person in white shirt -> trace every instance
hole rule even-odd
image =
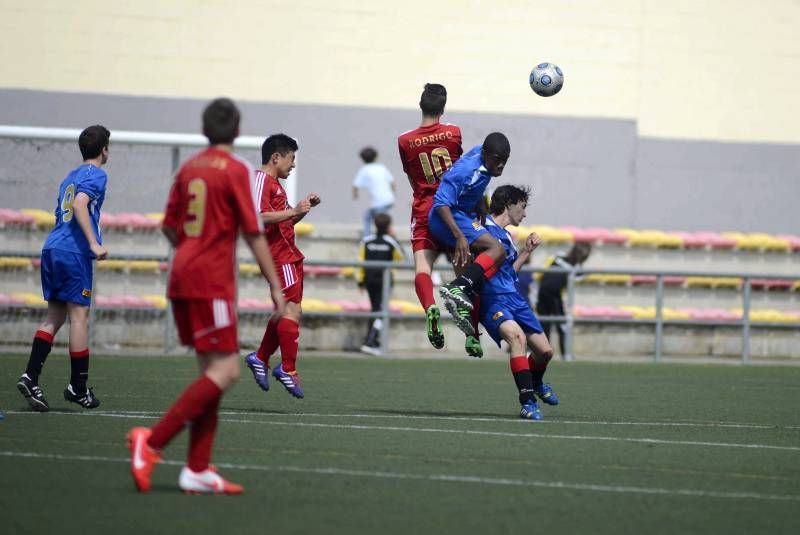
[[[363,219],[363,236],[370,235],[374,216],[380,213],[389,213],[395,201],[395,183],[392,175],[386,166],[376,162],[378,153],[373,147],[366,147],[360,151],[360,156],[364,163],[355,176],[353,183],[353,199],[358,201],[359,189],[366,189],[370,196],[370,207],[365,213]]]

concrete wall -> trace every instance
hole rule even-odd
[[[452,112],[446,118],[462,126],[466,147],[480,143],[487,132],[499,129],[507,133],[512,143],[512,157],[504,175],[496,183],[530,183],[535,194],[527,222],[544,224],[700,230],[731,230],[800,233],[795,204],[800,195],[800,145],[682,141],[640,137],[632,120],[551,117],[509,114]],[[367,203],[350,201],[350,183],[359,165],[358,150],[367,143],[377,147],[381,160],[389,166],[398,181],[398,203],[393,212],[399,225],[408,222],[410,190],[396,154],[396,135],[418,124],[417,111],[399,109],[241,102],[244,117],[243,134],[262,136],[282,130],[300,139],[298,192],[317,191],[324,202],[308,219],[313,222],[356,222]],[[76,127],[101,121],[112,129],[172,132],[197,132],[203,100],[61,93],[0,89],[0,124]],[[55,184],[79,161],[75,145],[0,141],[0,206],[53,208]],[[132,147],[113,146],[108,169],[112,179],[106,206],[109,211],[161,211],[170,182],[170,154],[166,149]],[[260,163],[258,150],[244,153],[255,164]]]

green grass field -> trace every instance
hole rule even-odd
[[[195,374],[193,357],[93,357],[91,384],[103,404],[96,412],[79,411],[60,397],[69,371],[64,356],[51,356],[41,382],[53,410],[47,414],[32,414],[14,386],[26,357],[0,355],[0,407],[7,415],[0,423],[0,532],[7,534],[87,531],[91,533],[624,533],[800,533],[800,368],[717,365],[554,363],[548,376],[563,404],[545,408],[545,422],[519,421],[516,392],[506,363],[498,361],[300,358],[307,399],[295,401],[276,384],[267,395],[256,388],[245,367],[241,382],[224,398],[215,458],[223,475],[246,486],[244,497],[183,496],[177,489],[177,476],[185,454],[185,432],[165,452],[166,463],[156,468],[152,493],[138,496],[129,477],[124,435],[131,426],[151,424]]]

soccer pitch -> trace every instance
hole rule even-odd
[[[165,450],[165,464],[156,467],[152,492],[137,495],[128,471],[124,434],[133,425],[151,425],[197,373],[193,357],[93,357],[90,383],[103,404],[96,412],[80,411],[60,397],[68,374],[68,359],[55,353],[48,362],[41,382],[53,410],[46,414],[32,414],[14,386],[27,357],[0,355],[0,407],[7,415],[0,423],[0,531],[9,534],[81,530],[96,533],[630,533],[799,533],[800,525],[800,367],[656,364],[553,363],[547,377],[562,400],[558,407],[543,406],[544,422],[521,421],[508,363],[497,360],[406,360],[299,358],[307,399],[295,401],[276,383],[266,395],[253,384],[248,370],[224,399],[214,460],[225,476],[246,486],[242,497],[185,496],[177,490],[177,476],[185,454],[186,432]]]

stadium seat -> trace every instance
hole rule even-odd
[[[631,275],[621,274],[612,274],[595,273],[587,275],[578,281],[581,284],[626,285],[631,283],[632,277]]]
[[[101,261],[96,263],[96,269],[104,271],[118,271],[122,272],[127,271],[129,267],[130,261],[124,260],[112,259]]]
[[[766,290],[764,291],[773,290],[791,290],[795,281],[783,279],[751,279],[751,286],[753,289]]]
[[[788,242],[791,251],[796,252],[800,251],[800,236],[792,235],[787,235],[777,235],[776,238]]]
[[[273,307],[272,303],[265,300],[254,298],[239,298],[237,306],[239,310],[250,312],[262,312],[266,313],[272,311]]]
[[[0,208],[0,228],[4,228],[6,226],[30,226],[35,224],[35,217],[10,209]]]
[[[315,229],[314,225],[310,223],[301,221],[294,226],[296,236],[309,236],[313,234]]]
[[[635,275],[631,277],[631,284],[635,286],[644,285],[655,285],[657,281],[657,277],[654,275]],[[672,276],[664,276],[664,286],[680,286],[684,284],[686,280],[686,277]]]
[[[53,227],[55,223],[55,217],[54,212],[49,212],[44,210],[38,209],[25,208],[20,210],[21,213],[33,218],[33,222],[36,227],[47,229]]]
[[[21,301],[20,305],[21,304],[34,307],[42,307],[47,305],[47,303],[43,298],[41,294],[36,294],[28,292],[19,292],[17,293],[12,293],[9,297],[17,302]]]
[[[0,257],[0,269],[9,269],[16,270],[23,269],[27,270],[32,268],[31,258],[25,257],[19,257],[9,256],[7,257]]]
[[[392,311],[392,307],[397,307],[400,313],[405,314],[424,314],[425,312],[421,305],[417,302],[413,302],[402,300],[390,300],[389,304]]]
[[[165,296],[160,294],[148,294],[141,296],[141,299],[151,304],[155,309],[163,310],[167,308],[167,300]]]
[[[634,247],[674,248],[679,248],[683,246],[683,238],[674,234],[668,234],[665,232],[657,230],[638,230],[623,228],[617,228],[616,232],[627,237],[627,242],[629,246]]]
[[[341,306],[318,299],[310,298],[304,298],[302,302],[302,306],[305,311],[312,312],[342,312],[343,310]]]
[[[243,275],[256,276],[261,276],[261,272],[259,266],[254,263],[239,263],[239,273]]]
[[[702,288],[724,288],[737,289],[741,287],[742,279],[735,277],[687,277],[685,283],[687,288],[695,287]]]
[[[518,227],[519,236],[518,240],[524,240],[530,233],[534,232],[538,234],[544,243],[569,243],[573,241],[573,236],[570,232],[550,226],[544,225],[534,225],[529,227]]]
[[[140,272],[159,273],[161,272],[159,262],[155,260],[135,260],[130,262],[129,260],[127,268],[130,272]]]
[[[304,265],[303,270],[304,274],[313,277],[320,277],[331,276],[336,277],[342,275],[342,268],[330,266],[308,266]]]
[[[619,308],[607,306],[589,306],[575,305],[573,308],[573,313],[576,318],[591,318],[614,319],[633,319],[634,315],[632,312]]]

